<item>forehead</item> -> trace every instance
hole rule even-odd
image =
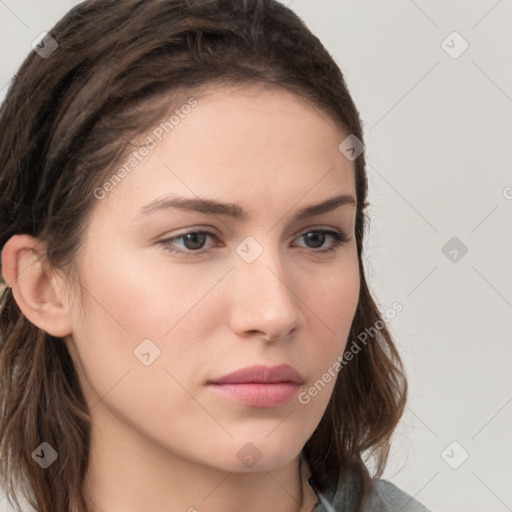
[[[304,198],[305,203],[337,193],[355,194],[355,164],[344,157],[338,149],[339,144],[347,135],[327,113],[298,96],[281,89],[265,89],[261,87],[216,87],[194,95],[195,106],[187,109],[177,102],[160,124],[154,127],[141,137],[141,144],[149,142],[150,150],[107,196],[105,203],[129,201],[135,206],[168,193],[190,196],[205,196],[242,203],[246,200],[251,206],[285,202],[290,206]],[[123,162],[119,162],[119,168],[129,160],[130,154]]]

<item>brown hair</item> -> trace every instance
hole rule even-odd
[[[95,202],[93,194],[132,145],[130,141],[161,119],[164,98],[168,109],[171,96],[215,84],[257,84],[284,89],[305,99],[324,110],[345,131],[363,141],[360,118],[338,66],[320,42],[291,10],[274,0],[89,0],[75,7],[49,32],[59,47],[46,59],[34,52],[27,57],[12,82],[0,112],[0,249],[12,235],[25,233],[43,240],[48,248],[45,258],[49,265],[65,270],[71,282],[76,282],[73,263]],[[88,465],[91,420],[73,362],[62,339],[51,336],[27,321],[17,305],[10,288],[4,289],[0,303],[0,447],[2,487],[17,504],[15,485],[35,509],[44,512],[87,510],[82,488]],[[380,476],[386,463],[391,437],[405,406],[407,386],[403,365],[366,282],[363,264],[363,243],[366,214],[367,183],[364,152],[355,160],[357,201],[356,234],[361,284],[359,301],[349,337],[349,341],[379,322],[383,325],[362,350],[339,373],[326,413],[303,449],[317,488],[322,491],[332,484],[332,475],[358,474],[361,501],[371,486],[367,455],[376,463],[374,476]],[[58,448],[58,460],[43,471],[30,455],[43,440]]]

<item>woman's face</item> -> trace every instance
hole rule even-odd
[[[353,161],[346,160],[337,147],[349,134],[338,131],[331,120],[289,93],[275,90],[217,88],[198,98],[193,107],[180,109],[173,129],[164,124],[145,135],[148,149],[124,168],[131,170],[99,191],[78,261],[85,303],[74,302],[71,309],[72,333],[66,342],[76,362],[97,429],[127,429],[143,444],[197,463],[239,473],[279,468],[296,457],[321,420],[334,387],[334,378],[324,378],[344,349],[358,301],[360,283],[355,235],[355,205],[346,204],[309,216],[297,216],[303,209],[341,195],[356,197]],[[259,384],[213,386],[209,383],[232,372],[255,365],[274,366],[288,364],[302,375],[300,386]],[[235,206],[210,206],[202,211],[169,205],[177,196],[196,202],[201,199]],[[344,232],[350,240],[336,247],[334,235],[321,231]],[[316,393],[307,391],[317,383]]]

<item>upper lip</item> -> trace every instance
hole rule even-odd
[[[296,370],[292,367],[286,364],[270,367],[262,365],[258,365],[244,368],[228,374],[218,379],[208,381],[208,383],[213,384],[251,383],[268,383],[291,382],[298,384],[302,384],[304,380],[303,376]]]

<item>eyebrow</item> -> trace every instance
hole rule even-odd
[[[249,213],[237,204],[233,203],[222,203],[214,200],[203,198],[192,198],[173,196],[169,196],[162,199],[158,199],[144,206],[140,211],[140,215],[145,216],[158,211],[174,208],[182,210],[196,212],[209,215],[221,215],[243,220],[248,219]],[[341,206],[347,205],[356,206],[357,202],[353,196],[344,194],[335,196],[316,204],[310,205],[299,210],[296,214],[294,218],[298,220],[329,212]]]

